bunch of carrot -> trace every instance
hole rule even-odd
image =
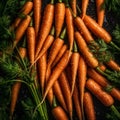
[[[13,51],[18,45],[24,34],[26,36],[27,48],[27,52],[30,65],[29,68],[31,70],[31,74],[35,71],[37,74],[35,79],[37,80],[36,84],[38,84],[37,87],[39,87],[42,94],[42,99],[41,104],[47,99],[52,107],[53,102],[55,97],[58,104],[51,110],[53,115],[56,120],[74,120],[74,115],[73,109],[75,109],[76,115],[79,120],[97,120],[96,115],[93,97],[93,95],[105,106],[110,108],[115,111],[116,116],[120,119],[120,114],[114,106],[114,101],[120,101],[120,90],[112,86],[112,82],[108,81],[109,75],[104,70],[111,69],[114,71],[120,71],[120,66],[112,58],[106,63],[101,64],[99,61],[90,50],[91,49],[87,46],[91,43],[96,44],[95,37],[103,39],[107,44],[114,45],[119,51],[120,48],[115,45],[112,41],[111,35],[102,27],[104,22],[105,10],[101,7],[105,0],[96,0],[96,8],[97,20],[94,20],[91,16],[87,15],[87,8],[89,4],[89,0],[81,0],[81,15],[78,14],[77,5],[77,0],[55,0],[57,1],[51,0],[48,2],[42,10],[43,0],[34,0],[32,1],[27,1],[23,7],[21,12],[26,16],[22,19],[23,18],[17,18],[13,23],[10,28],[10,29],[15,31],[15,37],[13,41]],[[17,93],[11,98],[11,114],[13,115],[14,110],[21,84],[15,83],[13,87],[12,91]],[[107,88],[109,87],[111,88],[109,92],[102,88]],[[96,50],[99,49],[100,46],[96,46]]]

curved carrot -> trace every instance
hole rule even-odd
[[[98,0],[94,1],[96,2],[97,16],[97,23],[101,26],[103,26],[105,14],[105,9],[103,8],[102,7],[104,3],[104,0]]]
[[[71,0],[70,3],[71,8],[74,14],[77,15],[77,0]]]
[[[42,4],[42,0],[33,0],[33,10],[34,20],[35,34],[36,38],[37,38],[40,27],[41,20],[41,16]]]
[[[89,93],[88,91],[84,93],[84,108],[87,119],[88,120],[96,120],[95,110],[92,96],[90,93],[90,91]]]
[[[55,26],[56,38],[59,37],[60,34],[63,26],[65,15],[65,4],[61,1],[63,0],[58,0],[58,1],[55,5]]]
[[[43,44],[45,41],[51,29],[53,21],[54,15],[54,0],[50,0],[52,1],[48,4],[46,6],[44,10],[44,12],[41,25],[40,30],[38,34],[40,34],[38,36],[38,40],[36,44],[35,59],[37,57],[43,45]]]

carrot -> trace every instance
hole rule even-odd
[[[68,49],[64,54],[60,61],[59,62],[52,71],[52,72],[48,80],[48,82],[45,88],[45,90],[41,104],[43,101],[44,101],[48,92],[52,87],[54,83],[59,77],[60,75],[67,65],[69,61],[71,54],[71,53]]]
[[[11,97],[10,110],[10,115],[12,118],[15,108],[18,97],[21,86],[21,82],[15,82],[15,84],[13,84],[11,92]],[[24,59],[26,55],[26,51],[27,52],[25,47],[19,47],[19,53],[21,58]],[[19,79],[18,78],[18,80],[19,80]]]
[[[10,29],[14,29],[18,27],[18,26],[22,20],[22,19],[26,17],[26,15],[28,15],[31,11],[33,7],[33,2],[29,1],[25,2],[25,3],[21,9],[19,13],[21,15],[18,15],[18,16],[15,20],[10,27]],[[21,16],[22,16],[22,17],[21,18]]]
[[[62,56],[68,48],[69,47],[65,44],[64,44],[56,57],[53,63],[52,64],[52,68],[58,63]]]
[[[31,16],[28,15],[24,18],[26,19],[23,19],[17,28],[15,32],[15,39],[13,41],[13,48],[15,48],[15,47],[20,40],[24,34],[27,28],[28,27],[31,20]]]
[[[65,13],[65,20],[67,32],[68,42],[69,42],[69,46],[70,52],[72,50],[74,39],[74,31],[73,18],[72,13],[70,9],[70,7],[68,1],[69,0],[66,0],[66,4]]]
[[[106,106],[112,106],[114,104],[114,100],[111,95],[110,96],[107,92],[103,91],[102,87],[92,79],[90,78],[89,78],[86,83],[86,88],[92,92],[92,94],[94,94],[98,99],[99,100],[100,100],[103,105]]]
[[[71,56],[70,62],[71,70],[71,97],[73,95],[74,87],[75,86],[77,73],[79,60],[80,57],[77,46],[75,41],[74,40],[73,52]]]
[[[75,34],[75,39],[77,43],[78,47],[81,52],[82,55],[83,53],[83,56],[90,67],[91,66],[92,68],[96,68],[98,65],[98,61],[97,60],[90,51],[88,47],[87,46],[86,42],[85,41],[82,37],[78,31],[76,31]]]
[[[77,28],[81,34],[84,38],[87,43],[89,43],[93,41],[94,40],[90,32],[86,26],[83,21],[80,17],[76,16],[75,18],[74,16],[74,23]]]
[[[50,0],[52,1],[48,4],[46,6],[44,10],[42,21],[39,33],[38,32],[39,36],[38,34],[38,40],[36,44],[35,59],[37,57],[43,45],[43,44],[45,41],[51,29],[53,21],[54,15],[54,0]]]
[[[88,68],[87,72],[88,76],[98,83],[99,84],[104,88],[107,89],[107,88],[111,88],[112,89],[108,89],[110,90],[108,91],[115,99],[120,101],[120,91],[116,88],[111,86],[111,85],[105,77],[104,77],[93,69],[89,68]]]
[[[33,64],[34,60],[35,50],[35,31],[34,27],[30,26],[29,26],[26,31],[27,43],[28,57],[29,55],[30,64]]]
[[[68,79],[64,70],[59,77],[58,80],[62,89],[63,95],[67,106],[69,115],[71,120],[72,120],[72,116],[73,108],[71,96],[69,82],[68,84]]]
[[[81,18],[84,19],[85,14],[86,16],[87,9],[89,2],[89,0],[82,0],[82,1],[81,5],[82,3],[81,9],[82,13]]]
[[[48,92],[47,96],[48,102],[49,100],[50,105],[52,105],[54,97],[53,91],[52,87]]]
[[[84,117],[84,113],[83,100],[85,88],[85,85],[87,78],[86,79],[87,73],[87,66],[82,56],[81,56],[79,61],[78,68],[78,79],[79,89],[80,93],[79,91],[80,95],[80,102],[81,108],[83,119],[86,119]]]
[[[53,92],[56,98],[59,102],[61,104],[62,108],[64,108],[65,111],[68,111],[67,108],[63,95],[60,85],[58,80],[56,80],[53,86]]]
[[[65,4],[61,1],[63,0],[58,0],[58,1],[55,5],[55,28],[56,34],[56,38],[59,37],[60,34],[63,26],[65,15]]]
[[[33,10],[34,20],[35,34],[36,38],[37,38],[40,26],[41,20],[41,16],[42,4],[42,0],[33,0]]]
[[[37,61],[49,48],[52,44],[54,40],[54,33],[55,31],[54,26],[53,26],[50,33],[47,37],[44,43],[42,48],[37,57],[37,59],[36,57],[33,64],[37,62]]]
[[[88,91],[84,93],[84,102],[83,100],[84,104],[84,107],[87,120],[96,120],[95,110],[93,101],[92,96],[90,93],[90,91],[89,93]]]
[[[71,0],[70,3],[71,8],[74,14],[77,15],[77,0]]]
[[[97,16],[97,22],[102,28],[104,21],[105,14],[105,10],[106,9],[102,8],[104,3],[104,0],[98,0],[94,1],[96,2]]]
[[[47,53],[44,53],[40,59],[39,59],[37,63],[38,71],[38,75],[40,83],[40,85],[42,93],[43,93],[45,84],[45,77],[47,66]]]

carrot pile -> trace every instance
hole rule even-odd
[[[112,37],[103,26],[105,13],[105,9],[102,9],[102,5],[105,0],[96,0],[96,8],[97,20],[91,16],[87,14],[87,9],[90,2],[89,0],[81,0],[81,14],[77,9],[77,0],[49,0],[49,3],[46,4],[42,10],[43,0],[34,0],[28,4],[30,5],[23,6],[23,14],[25,14],[25,18],[21,19],[19,17],[19,23],[12,23],[11,28],[15,30],[15,37],[13,40],[13,51],[18,45],[23,36],[26,36],[26,45],[27,43],[26,51],[28,55],[29,64],[29,68],[33,73],[33,67],[37,74],[36,76],[37,81],[36,83],[42,93],[42,98],[39,104],[43,104],[44,101],[49,101],[51,107],[54,100],[54,96],[59,104],[53,108],[50,108],[55,120],[74,120],[74,111],[78,120],[97,120],[97,116],[95,110],[93,95],[98,100],[105,106],[113,110],[113,111],[120,120],[120,114],[117,110],[114,105],[115,101],[120,101],[120,90],[112,85],[111,78],[107,71],[112,70],[118,72],[120,71],[120,67],[118,63],[111,58],[108,62],[102,62],[102,65],[106,68],[103,70],[101,66],[101,62],[94,54],[91,50],[89,46],[92,43],[95,47],[97,52],[100,48],[95,39],[99,38],[106,42],[106,44],[115,46],[116,50],[120,50],[120,48],[112,42]],[[15,103],[11,102],[11,114],[13,114],[18,96],[20,86],[18,81],[13,85],[13,89],[17,92],[11,99],[15,99]],[[108,86],[112,88],[108,92],[107,90]],[[102,53],[107,55],[105,51],[102,51]],[[26,7],[30,9],[26,10]],[[14,87],[19,87],[18,89]],[[14,105],[12,109],[13,103]]]

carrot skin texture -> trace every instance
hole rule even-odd
[[[108,107],[114,104],[114,100],[111,95],[110,96],[107,92],[103,91],[101,86],[93,80],[94,79],[89,78],[86,83],[86,87],[91,93],[92,91],[92,95],[93,93],[98,99],[99,101],[100,99],[101,103],[103,103],[104,106]]]
[[[98,65],[98,61],[97,60],[90,51],[88,47],[87,48],[87,44],[86,44],[84,39],[82,37],[78,31],[76,31],[75,34],[75,39],[79,49],[83,55],[83,56],[90,67],[91,65],[92,68],[96,68]]]
[[[84,109],[86,114],[87,120],[96,120],[95,110],[93,101],[92,96],[90,93],[91,92],[85,92],[84,95]]]
[[[97,22],[102,28],[104,21],[105,14],[105,10],[106,9],[102,8],[102,6],[104,2],[104,0],[97,0],[94,2],[96,2],[97,16]]]
[[[51,29],[53,21],[54,15],[54,5],[52,4],[47,4],[44,10],[44,12],[41,25],[40,30],[38,34],[38,38],[36,46],[35,57],[35,59],[38,55],[42,47],[44,42],[48,35]]]
[[[112,39],[110,35],[105,29],[98,25],[98,23],[93,19],[89,16],[87,15],[86,14],[83,20],[86,25],[91,31],[92,32],[98,37],[102,39],[107,43],[110,43]]]
[[[35,34],[36,38],[37,38],[40,26],[41,20],[41,14],[42,4],[42,0],[33,0],[33,10],[34,22]]]
[[[61,108],[63,107],[57,106],[52,109],[52,113],[55,119],[56,120],[69,120],[68,116],[67,115],[63,109]]]
[[[56,34],[56,38],[59,37],[60,34],[63,26],[65,15],[65,4],[63,2],[59,2],[55,4],[55,28]]]
[[[17,28],[15,32],[15,39],[13,41],[13,48],[15,48],[15,47],[20,40],[24,34],[27,28],[28,27],[31,20],[31,18],[28,14],[25,19],[23,19]]]
[[[30,62],[30,64],[33,64],[34,60],[35,52],[35,31],[33,27],[28,27],[26,31],[27,42],[28,54]]]

